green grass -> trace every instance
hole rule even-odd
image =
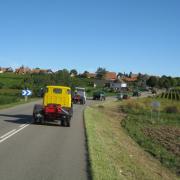
[[[8,104],[11,103],[19,101],[19,98],[15,96],[1,95],[0,96],[0,105]]]
[[[24,75],[19,75],[12,73],[3,73],[5,74],[0,74],[0,109],[11,107],[16,105],[25,103],[24,100],[24,99],[21,94],[21,91],[23,88],[24,81],[23,80],[28,76]],[[29,98],[28,102],[33,101],[31,100],[35,100],[38,98]]]
[[[171,169],[174,173],[180,174],[180,159],[179,155],[175,153],[177,151],[180,144],[178,138],[180,135],[180,103],[176,101],[159,99],[155,99],[147,98],[149,99],[133,100],[135,101],[130,100],[120,105],[121,111],[127,114],[127,117],[123,120],[121,124],[125,128],[127,132],[138,144],[144,148],[144,150],[148,152],[155,157],[165,166]],[[158,113],[156,112],[151,113],[150,102],[157,100],[161,103],[160,115],[158,119]],[[165,110],[167,107],[176,108],[178,112],[176,113],[167,113]],[[178,139],[176,140],[169,139],[173,136]],[[148,128],[149,130],[148,135],[145,133]],[[175,134],[171,133],[176,130],[178,132]],[[166,128],[169,132],[166,132]]]
[[[22,99],[21,92],[21,91],[17,89],[11,89],[7,88],[9,89],[2,88],[4,89],[0,89],[0,105],[10,104],[11,103],[15,103],[19,101],[20,101],[21,97]]]
[[[10,88],[14,89],[19,88],[22,86],[23,80],[24,77],[26,77],[22,75],[18,75],[13,73],[3,73],[5,74],[0,74],[0,82],[3,86],[4,87],[6,88]]]
[[[85,123],[87,139],[89,155],[90,165],[91,165],[92,177],[93,180],[106,180],[129,179],[155,179],[159,180],[164,179],[168,179],[170,180],[178,178],[170,172],[165,168],[156,160],[146,153],[129,137],[121,126],[121,122],[124,117],[124,115],[120,113],[119,108],[119,102],[106,102],[106,104],[98,105],[90,107],[87,107],[84,113],[85,117]]]

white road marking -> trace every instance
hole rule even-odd
[[[7,135],[2,139],[0,140],[0,144],[1,143],[12,136],[19,132],[23,129],[27,127],[28,126],[30,125],[28,124],[26,124],[26,125],[17,130],[13,132],[7,136]]]
[[[7,136],[17,130],[15,129],[12,130],[0,137],[1,139]]]
[[[21,128],[25,126],[27,124],[23,124],[19,126]]]

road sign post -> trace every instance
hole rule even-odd
[[[28,96],[32,95],[32,91],[28,89],[24,90],[22,90],[22,96],[26,97],[25,98],[25,102],[27,102],[28,98]]]
[[[151,123],[153,119],[153,111],[154,112],[158,113],[157,114],[157,118],[159,122],[160,114],[160,106],[161,106],[160,102],[156,101],[155,101],[151,103]],[[156,115],[155,113],[154,114]]]
[[[24,96],[25,98],[25,102],[27,102],[28,98],[28,96]]]

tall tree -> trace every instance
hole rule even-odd
[[[76,69],[72,69],[70,72],[70,76],[72,74],[76,76],[78,75],[78,73]]]
[[[130,79],[132,77],[133,73],[131,71],[129,74]]]
[[[85,70],[81,75],[81,77],[86,78],[87,78],[89,72]]]
[[[105,68],[99,67],[96,72],[97,76],[96,74],[97,78],[102,79],[106,76],[105,75],[107,72]]]
[[[154,76],[151,76],[147,81],[147,85],[151,87],[155,87],[158,86],[158,78]]]

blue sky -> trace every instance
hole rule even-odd
[[[165,75],[180,76],[180,1],[178,0],[79,0],[0,0],[0,66],[8,66],[17,67],[21,65],[32,67],[50,68],[54,70],[66,68],[69,69],[75,68],[81,72],[85,70],[94,71],[99,67],[105,67],[107,70],[119,72],[139,72],[157,75]]]

